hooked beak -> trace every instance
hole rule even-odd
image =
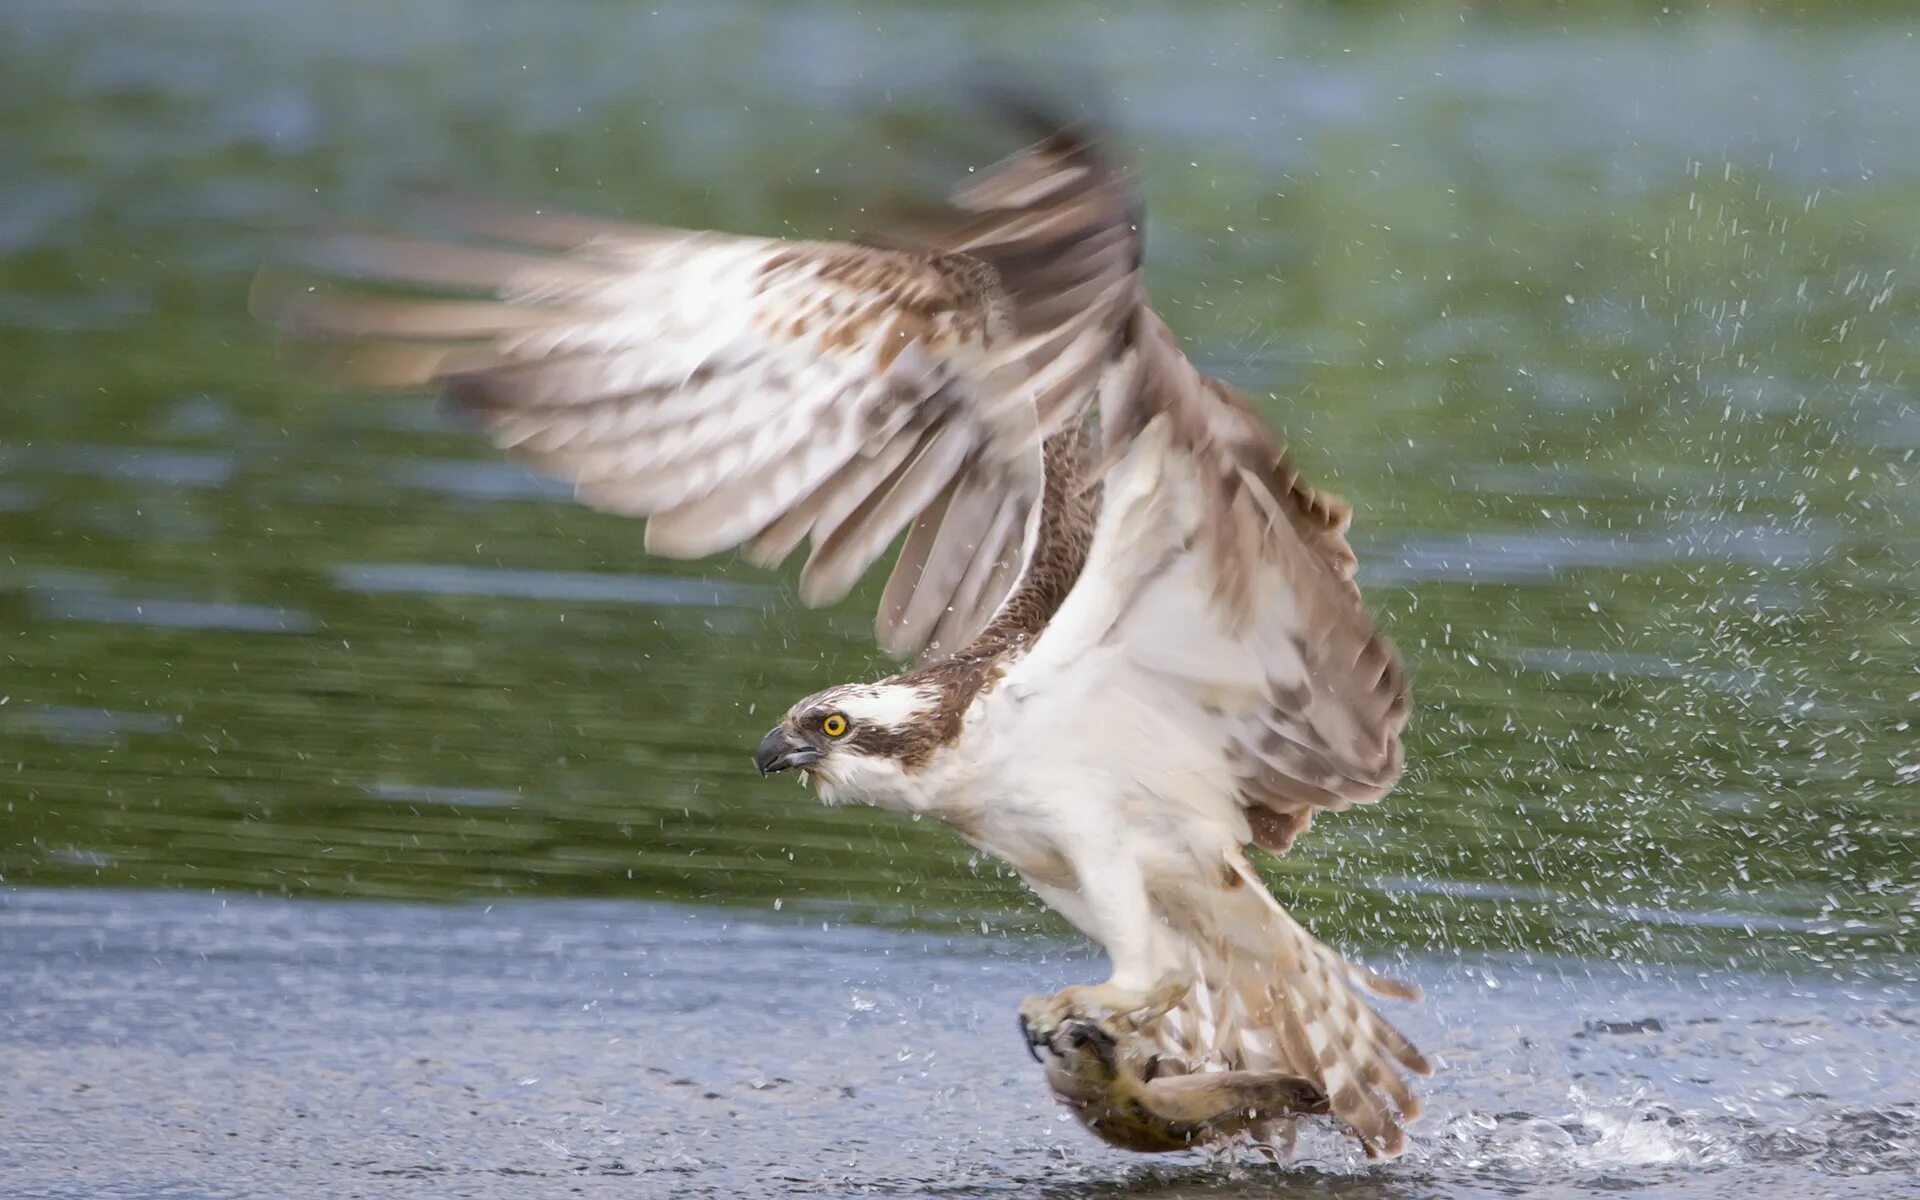
[[[793,738],[782,727],[775,727],[761,740],[755,756],[755,764],[763,777],[782,770],[810,765],[823,757],[823,753],[811,745]]]

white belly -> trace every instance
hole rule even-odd
[[[1052,688],[1043,705],[1025,703],[1017,691],[996,689],[977,700],[951,752],[928,768],[936,803],[928,809],[976,846],[1014,867],[1044,901],[1111,951],[1124,933],[1139,941],[1142,923],[1161,927],[1194,885],[1215,881],[1226,856],[1247,841],[1223,750],[1181,742],[1179,729],[1156,731],[1150,719],[1123,696],[1083,694],[1068,703]]]

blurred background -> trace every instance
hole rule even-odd
[[[301,382],[243,310],[250,272],[306,229],[351,219],[392,223],[421,186],[672,223],[822,237],[863,231],[875,195],[941,186],[958,138],[994,145],[966,101],[980,64],[1047,51],[1075,61],[1141,172],[1155,298],[1207,367],[1263,401],[1316,481],[1353,501],[1366,590],[1410,664],[1417,696],[1406,781],[1388,803],[1329,822],[1275,870],[1309,920],[1347,940],[1632,948],[1737,926],[1728,954],[1912,952],[1920,839],[1920,545],[1913,485],[1920,439],[1920,27],[1887,8],[1852,15],[1545,6],[1511,19],[1450,5],[1053,7],[1040,16],[897,4],[872,15],[731,1],[650,12],[619,4],[10,3],[0,19],[0,623],[0,869],[8,883],[114,884],[434,898],[586,893],[755,904],[820,900],[922,922],[1038,907],[944,832],[864,811],[822,811],[806,793],[753,777],[749,751],[773,714],[825,682],[885,672],[870,640],[871,593],[822,614],[799,609],[790,581],[731,563],[685,566],[644,559],[635,524],[582,512],[436,415],[428,399],[334,395]]]
[[[1062,931],[1008,875],[943,832],[755,778],[749,754],[775,713],[822,684],[884,672],[868,631],[877,585],[825,613],[800,609],[790,575],[645,559],[638,525],[581,511],[437,415],[428,398],[342,394],[302,382],[244,310],[250,273],[305,231],[343,221],[394,224],[421,187],[660,222],[820,237],[871,230],[876,196],[925,194],[1014,147],[977,121],[966,94],[983,61],[1027,72],[1111,120],[1145,192],[1151,291],[1195,356],[1285,425],[1308,477],[1352,501],[1365,591],[1407,660],[1416,689],[1405,782],[1384,804],[1324,821],[1269,875],[1319,934],[1346,947],[1875,975],[1920,950],[1920,506],[1920,12],[1908,5],[1539,3],[802,5],[409,0],[298,5],[219,0],[7,0],[0,4],[0,885],[418,900],[607,896],[1000,936]],[[89,903],[112,913],[149,894],[108,891]]]

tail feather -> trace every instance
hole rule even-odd
[[[1352,964],[1309,933],[1282,908],[1242,857],[1228,863],[1236,881],[1207,919],[1213,936],[1194,949],[1195,985],[1181,1005],[1147,1030],[1169,1058],[1180,1060],[1192,1071],[1278,1071],[1305,1078],[1327,1094],[1330,1111],[1356,1133],[1370,1157],[1398,1157],[1406,1147],[1405,1125],[1419,1118],[1423,1107],[1405,1075],[1430,1076],[1433,1065],[1411,1042],[1369,1006],[1368,995],[1417,998],[1418,990]],[[1284,1120],[1271,1133],[1285,1137]]]

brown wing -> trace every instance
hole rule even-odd
[[[1114,353],[1135,257],[1114,252],[1134,231],[1100,224],[1127,216],[1124,181],[1080,135],[1061,133],[991,171],[957,200],[964,218],[941,244],[923,250],[774,240],[603,223],[580,218],[467,213],[451,222],[457,239],[439,243],[380,236],[338,237],[319,246],[313,263],[325,277],[397,286],[402,295],[262,276],[256,308],[291,334],[329,346],[332,367],[351,380],[387,386],[438,385],[451,405],[476,417],[498,443],[542,470],[572,481],[584,504],[648,519],[646,548],[669,557],[698,557],[738,547],[753,561],[773,565],[809,542],[800,593],[811,606],[838,601],[908,525],[913,529],[887,588],[876,629],[882,646],[896,654],[956,648],[994,612],[1019,569],[1031,511],[1042,495],[1040,440],[1085,410],[1101,368]]]
[[[1391,649],[1362,604],[1346,535],[1347,506],[1301,482],[1277,436],[1243,400],[1190,365],[1161,319],[1141,306],[1128,324],[1128,347],[1100,391],[1106,479],[1099,525],[1080,581],[1030,656],[1035,674],[1067,669],[1088,646],[1115,645],[1123,651],[1114,694],[1151,702],[1156,723],[1181,725],[1195,745],[1224,747],[1239,805],[1258,845],[1286,851],[1316,811],[1375,800],[1387,792],[1403,767],[1399,735],[1408,715],[1409,691]]]
[[[942,249],[988,266],[1006,298],[1010,338],[997,348],[995,369],[1013,381],[1000,395],[1009,403],[1031,411],[1035,438],[1049,438],[1055,460],[1044,474],[1043,515],[1030,523],[1031,502],[995,504],[985,488],[955,489],[943,525],[931,514],[916,523],[889,581],[879,617],[880,643],[897,654],[922,643],[957,650],[994,616],[1037,629],[1071,585],[1085,547],[1074,553],[1062,528],[1090,523],[1090,498],[1080,491],[1078,427],[1103,375],[1124,348],[1128,317],[1140,299],[1141,238],[1137,210],[1126,176],[1083,131],[1067,127],[1005,161],[956,194],[953,205],[964,218],[936,240]],[[991,532],[971,540],[994,551],[975,553],[963,573],[960,556],[942,554],[936,535],[955,545],[984,523]],[[964,525],[952,520],[954,511],[980,514]],[[999,549],[1010,538],[1024,550],[1010,555]],[[1023,612],[1006,614],[1003,604],[1018,604]],[[1049,578],[1032,579],[1037,568]]]
[[[1410,707],[1409,689],[1392,648],[1365,609],[1354,575],[1356,560],[1345,535],[1352,512],[1343,502],[1304,483],[1285,452],[1284,443],[1242,398],[1192,368],[1163,322],[1145,311],[1135,321],[1137,368],[1130,388],[1116,388],[1102,410],[1111,443],[1121,443],[1157,420],[1165,421],[1170,445],[1196,475],[1202,500],[1196,530],[1207,561],[1200,574],[1212,591],[1200,607],[1229,638],[1238,638],[1263,675],[1258,702],[1237,713],[1222,708],[1239,774],[1240,797],[1260,846],[1284,853],[1317,811],[1377,800],[1389,790],[1404,766],[1400,738]]]

